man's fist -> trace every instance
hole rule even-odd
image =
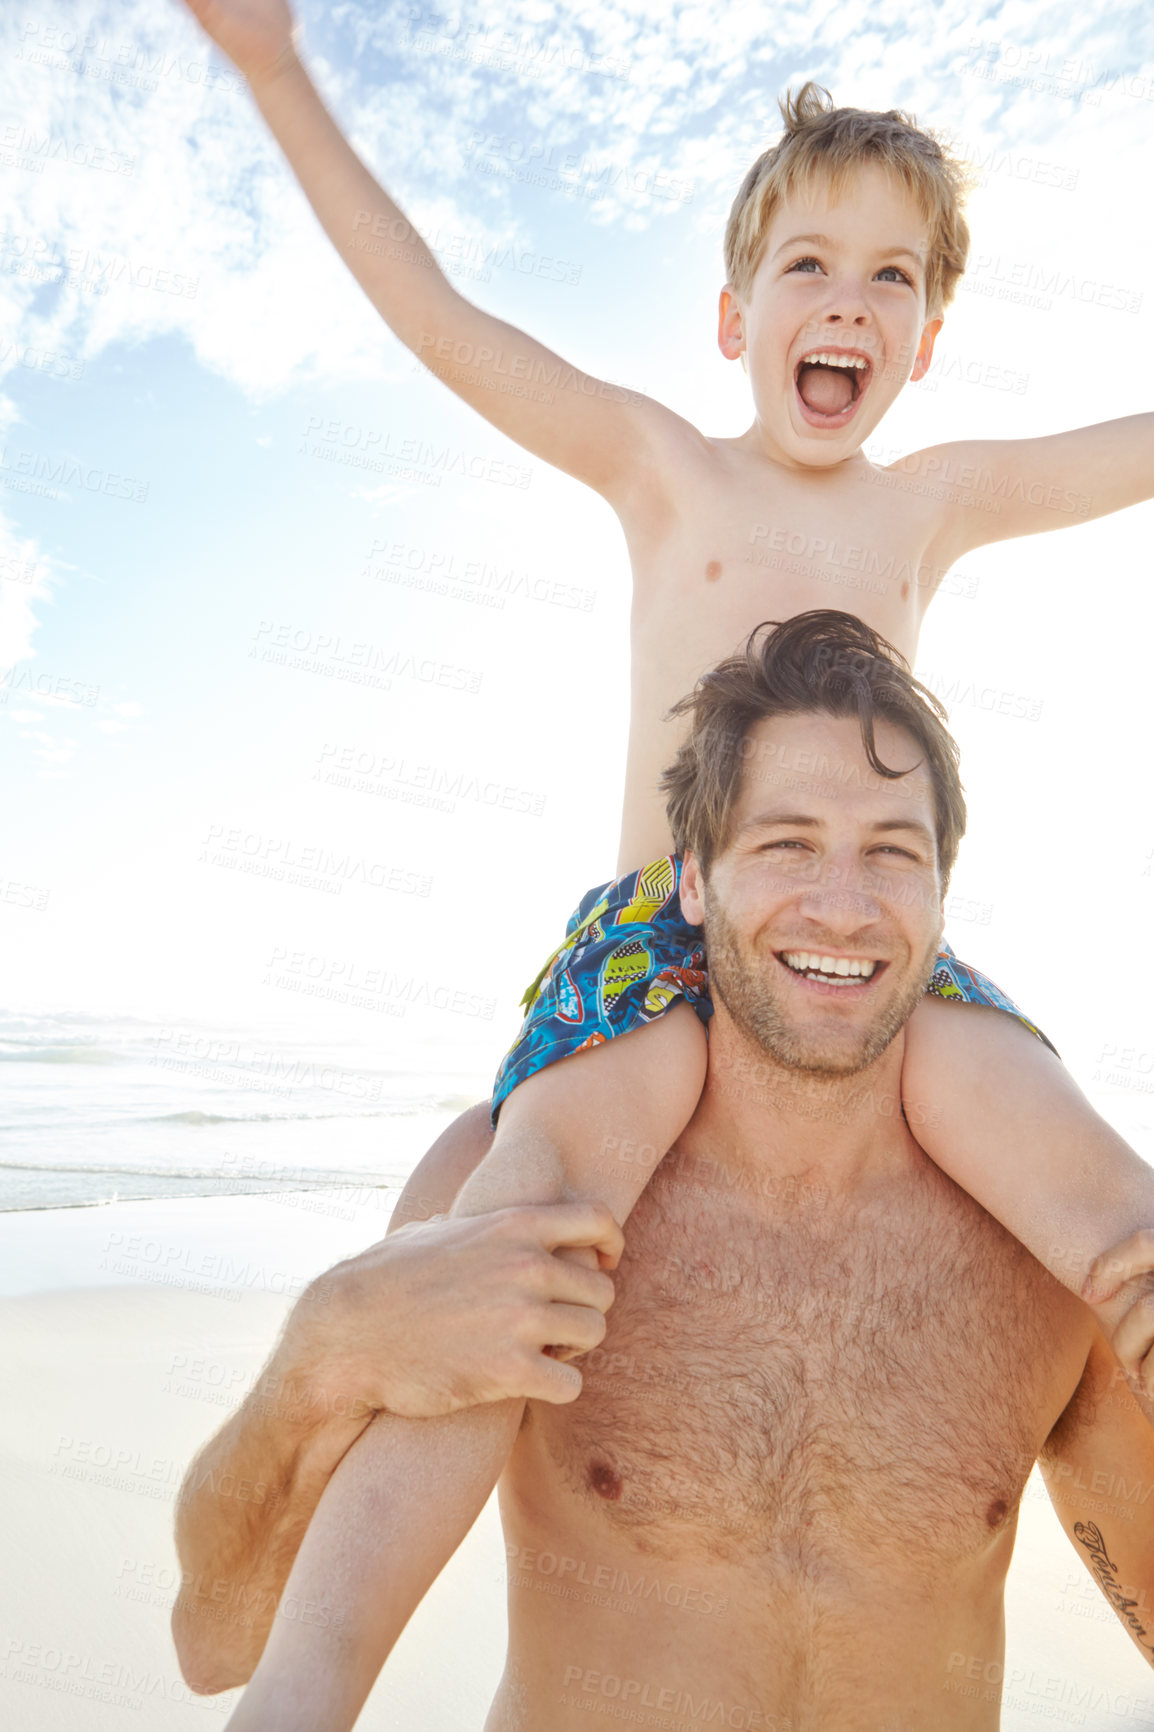
[[[266,1377],[306,1390],[316,1420],[328,1413],[350,1418],[383,1409],[405,1417],[435,1417],[476,1405],[520,1396],[565,1404],[581,1393],[581,1372],[549,1355],[548,1348],[584,1354],[600,1344],[615,1288],[606,1270],[616,1267],[624,1245],[621,1229],[601,1203],[559,1203],[516,1207],[467,1218],[439,1218],[403,1226],[361,1254],[336,1266],[309,1285],[293,1312]],[[592,1268],[553,1253],[571,1247],[593,1249],[601,1267]]]

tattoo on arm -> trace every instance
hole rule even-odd
[[[1093,1523],[1075,1522],[1073,1530],[1075,1538],[1087,1551],[1090,1568],[1101,1590],[1109,1603],[1154,1663],[1154,1641],[1135,1613],[1140,1601],[1127,1598],[1117,1578],[1117,1565],[1109,1558],[1106,1543],[1099,1527]]]

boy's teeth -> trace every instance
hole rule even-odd
[[[796,953],[784,952],[783,956],[788,966],[795,971],[808,975],[869,978],[876,969],[875,960],[822,957],[815,954],[802,952]]]
[[[864,369],[867,365],[865,359],[857,356],[841,355],[823,351],[808,354],[803,357],[801,365],[823,365],[833,367]]]

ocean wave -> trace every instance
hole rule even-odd
[[[407,1182],[407,1174],[367,1174],[349,1169],[295,1168],[287,1165],[282,1172],[264,1174],[238,1173],[234,1175],[220,1168],[185,1168],[68,1163],[23,1162],[0,1160],[0,1171],[15,1171],[120,1177],[127,1179],[151,1178],[176,1181],[209,1182],[221,1185],[223,1195],[232,1187],[252,1189],[254,1185],[282,1185],[286,1187],[398,1189]]]
[[[0,1046],[0,1062],[27,1063],[108,1065],[136,1062],[131,1054],[111,1050],[93,1043],[78,1043],[74,1045],[42,1044],[27,1042],[18,1047]]]
[[[255,1111],[251,1113],[220,1114],[193,1109],[187,1109],[162,1115],[133,1119],[134,1124],[182,1124],[196,1127],[221,1124],[298,1123],[423,1117],[433,1112],[462,1111],[473,1102],[457,1097],[446,1098],[419,1099],[409,1102],[392,1102],[385,1106],[358,1110],[352,1107],[342,1112],[323,1111],[273,1112]]]

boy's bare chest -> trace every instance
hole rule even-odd
[[[835,478],[784,478],[727,451],[707,450],[685,463],[662,493],[663,503],[633,517],[622,511],[634,577],[631,629],[631,719],[619,871],[634,869],[672,846],[658,783],[684,736],[685,721],[667,719],[669,711],[708,669],[736,651],[756,626],[816,609],[839,609],[864,619],[913,663],[923,610],[943,572],[934,563],[942,507],[909,487],[909,477],[863,468]]]
[[[822,1199],[788,1203],[777,1219],[658,1174],[629,1220],[627,1252],[604,1346],[585,1360],[583,1394],[571,1408],[532,1408],[529,1422],[558,1482],[586,1513],[648,1552],[678,1557],[689,1550],[731,1562],[759,1553],[805,1573],[825,1554],[901,1552],[905,1561],[945,1568],[986,1547],[1011,1521],[1032,1461],[1081,1374],[1075,1303],[988,1215],[935,1171],[927,1191],[917,1186],[906,1213],[838,1220]]]
[[[680,692],[693,661],[692,678],[729,652],[759,623],[818,608],[839,608],[865,619],[912,659],[923,606],[942,573],[934,564],[933,541],[938,525],[938,508],[900,486],[906,479],[869,468],[826,482],[810,477],[794,486],[779,478],[771,485],[755,470],[725,462],[686,472],[676,511],[651,532],[628,533],[635,577],[634,650],[640,664],[676,666]]]

